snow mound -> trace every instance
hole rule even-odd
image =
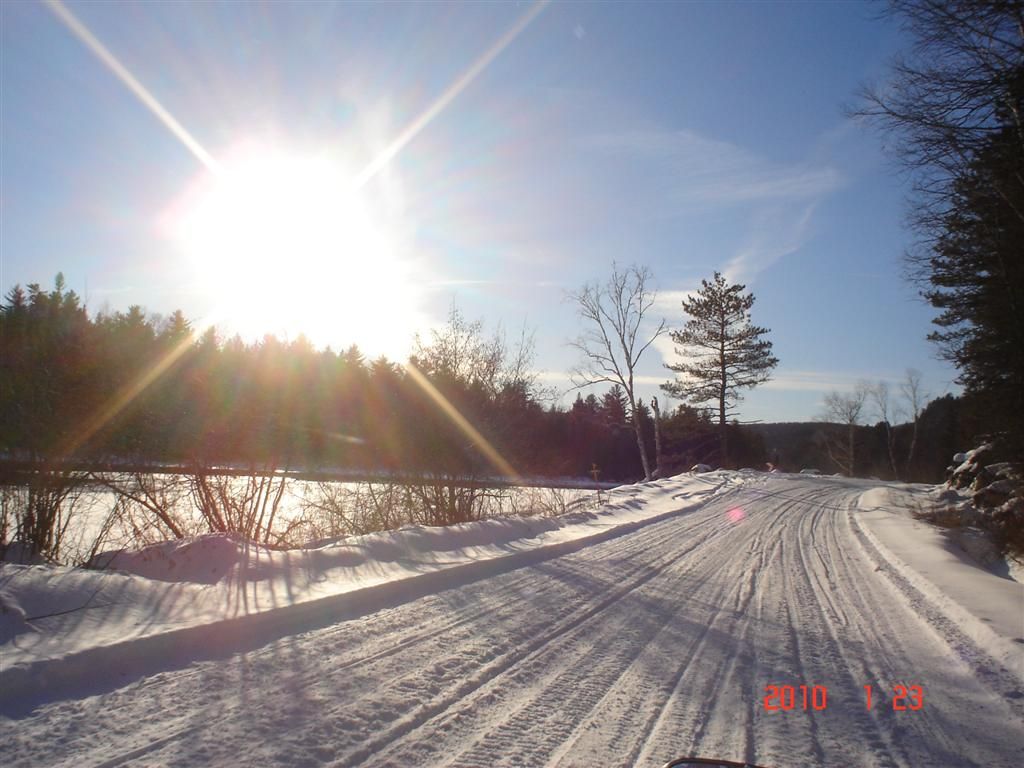
[[[586,511],[555,517],[497,518],[445,527],[409,526],[397,530],[317,543],[310,547],[294,550],[277,550],[254,544],[232,534],[209,534],[188,539],[165,541],[134,551],[117,550],[98,554],[89,563],[90,568],[137,576],[157,581],[212,585],[221,582],[268,580],[298,570],[307,573],[320,573],[339,568],[354,568],[369,563],[395,563],[424,560],[487,546],[506,546],[514,542],[531,539],[569,525],[585,523],[597,516]]]
[[[205,584],[214,584],[236,569],[245,560],[248,548],[241,538],[226,534],[210,534],[189,539],[166,541],[132,552],[121,550],[99,553],[89,563],[90,568],[118,571],[160,581]]]
[[[6,643],[23,633],[31,631],[36,631],[34,626],[29,621],[24,610],[13,595],[5,591],[0,591],[0,644]]]

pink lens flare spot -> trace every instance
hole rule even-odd
[[[745,518],[746,515],[744,511],[741,507],[736,507],[727,511],[727,516],[732,523],[738,523]]]

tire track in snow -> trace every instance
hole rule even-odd
[[[755,643],[750,640],[756,617],[746,615],[754,592],[746,592],[742,603],[737,604],[734,614],[739,630],[732,633],[735,641],[733,653],[728,655],[719,666],[715,684],[706,695],[709,705],[700,712],[690,751],[695,753],[730,754],[737,759],[754,760],[759,758],[754,732],[756,715],[752,707],[753,701],[760,698],[754,689],[758,666]],[[773,515],[752,536],[744,566],[753,583],[755,578],[767,578],[771,571],[770,565],[783,554],[785,541],[782,535],[794,514],[798,514],[807,503],[805,494],[780,499],[777,508],[763,511],[762,515]],[[743,735],[743,748],[737,748],[737,729]],[[742,580],[743,572],[736,579]]]
[[[793,601],[796,619],[789,622],[792,628],[800,627],[802,632],[793,631],[794,658],[801,661],[796,680],[805,685],[825,684],[833,694],[833,701],[839,697],[844,704],[845,717],[853,721],[844,724],[844,730],[848,732],[852,724],[865,744],[873,748],[873,754],[860,756],[864,763],[882,768],[910,768],[906,755],[886,724],[879,719],[876,709],[870,713],[862,712],[852,717],[853,691],[860,691],[864,679],[870,679],[868,665],[846,653],[844,643],[839,639],[832,617],[837,616],[817,571],[809,566],[805,547],[795,546],[792,560],[794,570],[798,569],[800,577],[791,581],[791,590],[798,598]],[[815,757],[819,763],[823,762],[822,730],[827,731],[827,710],[820,715],[813,708],[800,714],[810,730]],[[834,516],[840,513],[820,508],[811,511],[799,524],[799,540],[814,547],[817,543],[816,534],[825,534],[819,522],[826,513]],[[819,557],[818,563],[824,568],[824,560]],[[800,640],[802,635],[810,637],[805,641]],[[833,560],[833,569],[839,561]]]
[[[376,670],[377,662],[394,655],[386,652],[332,665],[330,675],[335,678],[341,669],[352,668],[352,678],[339,680],[339,684],[353,686],[362,693],[339,710],[325,712],[325,718],[348,724],[340,739],[337,733],[331,734],[338,748],[330,757],[338,757],[344,752],[346,737],[351,737],[352,733],[376,730],[371,721],[361,718],[363,708],[372,715],[381,715],[371,706],[364,705],[364,700],[383,689],[400,689],[408,700],[430,699],[444,694],[443,683],[463,681],[481,667],[492,662],[497,655],[495,650],[472,645],[473,640],[466,621],[457,620],[452,625],[467,630],[453,636],[450,632],[430,634],[438,641],[408,656],[396,655],[383,670]],[[242,711],[217,716],[189,734],[200,739],[232,724],[248,720],[250,716]],[[516,613],[514,606],[492,596],[475,615],[486,616],[492,623],[504,612]],[[322,641],[345,638],[344,625],[337,625],[300,636],[314,636]],[[365,619],[361,622],[371,627],[391,616],[407,616],[408,608],[401,606],[387,609],[382,616]],[[505,640],[513,647],[537,630],[520,623],[511,628],[515,634]],[[527,568],[509,574],[517,583],[536,582],[536,576]],[[607,556],[617,567],[622,564],[622,548],[609,547]],[[648,539],[625,546],[625,551],[643,552],[651,545]],[[556,579],[540,580],[543,591],[565,589]],[[658,543],[671,536],[671,530],[654,537]],[[641,563],[635,569],[635,573],[645,573],[649,567]],[[434,660],[425,670],[422,659],[433,656]],[[232,688],[229,684],[218,682],[212,689]],[[569,601],[558,607],[579,611]],[[706,527],[709,521],[705,520],[693,526],[694,530]],[[298,687],[314,682],[298,680],[292,684]],[[437,596],[416,602],[439,602]],[[161,737],[161,748],[171,746]],[[474,594],[485,593],[484,588],[473,590]],[[317,677],[321,672],[315,669],[310,676]],[[210,669],[205,662],[201,670]],[[653,526],[665,526],[663,521]],[[365,665],[354,662],[365,661]]]
[[[515,704],[515,716],[484,731],[475,739],[475,748],[446,763],[453,766],[477,766],[494,739],[513,742],[518,748],[508,753],[516,765],[557,764],[580,738],[581,734],[594,731],[597,717],[613,734],[610,739],[620,750],[636,708],[625,711],[617,709],[614,717],[601,716],[602,705],[609,706],[619,693],[619,681],[630,675],[641,675],[650,662],[644,659],[659,647],[659,639],[673,621],[673,613],[654,609],[637,614],[635,610],[611,622],[610,616],[596,629],[607,636],[616,660],[601,677],[594,696],[584,697],[578,694],[589,687],[575,680],[593,666],[573,665],[571,674],[560,676],[555,685],[534,685],[527,695],[520,695]],[[703,546],[689,553],[692,557],[676,560],[662,575],[672,580],[661,585],[660,592],[673,595],[682,584],[695,590],[714,577],[714,572],[707,573],[693,584],[691,576],[702,564],[706,554]],[[566,634],[547,646],[541,656],[545,664],[553,666],[552,658],[559,659],[568,649],[562,647],[576,640]],[[645,595],[653,585],[647,583],[634,597],[636,601],[655,604],[661,595]],[[644,630],[627,645],[623,641],[637,633],[617,628],[623,621],[627,626],[642,622]],[[536,723],[558,720],[561,726],[556,729],[539,729],[545,734],[541,740],[536,737]],[[606,765],[611,753],[602,747],[597,757]],[[649,680],[652,691],[664,686],[663,682]],[[730,533],[726,526],[720,533]],[[464,707],[473,707],[469,700]]]
[[[357,751],[345,757],[343,764],[357,765],[386,746],[420,727],[472,693],[519,664],[541,653],[554,639],[571,631],[600,615],[609,607],[623,599],[660,574],[667,566],[684,558],[708,539],[701,539],[698,543],[680,553],[658,556],[641,577],[613,589],[612,594],[593,604],[581,607],[570,619],[545,630],[522,648],[509,651],[493,660],[461,683],[426,703],[419,705],[411,712],[382,733],[376,734]],[[712,538],[725,532],[720,529],[712,531],[708,538]],[[714,521],[714,517],[708,517],[701,526]]]
[[[879,685],[888,684],[888,690],[879,691],[881,695],[891,695],[893,685],[921,685],[924,689],[925,707],[899,724],[901,736],[910,731],[919,736],[911,742],[919,744],[926,740],[941,744],[948,758],[966,766],[1018,766],[1024,759],[1024,707],[1017,678],[986,653],[885,560],[860,529],[852,504],[844,528],[850,546],[873,577],[864,585],[852,580],[852,599],[864,600],[863,592],[869,582],[874,588],[874,602],[885,609],[875,611],[869,630],[876,632],[882,627],[897,662],[878,672],[876,679]],[[985,719],[990,723],[984,740],[977,739],[977,722],[964,724],[963,714],[986,710]],[[898,608],[915,619],[914,632],[895,623],[890,616]],[[1016,744],[1017,756],[1012,762],[1003,763],[1000,758],[1012,744]]]
[[[690,655],[684,659],[676,671],[671,692],[649,729],[635,760],[637,764],[660,764],[654,754],[666,755],[698,752],[716,699],[722,692],[719,686],[735,663],[734,659],[722,658],[709,670],[709,662],[716,657],[713,652],[705,650],[709,638],[720,635],[731,638],[745,637],[750,628],[750,621],[740,613],[724,614],[720,611],[715,613]],[[780,500],[778,508],[762,510],[752,508],[748,497],[741,492],[731,504],[749,510],[746,519],[750,526],[746,550],[739,564],[724,553],[713,553],[723,560],[722,574],[733,573],[732,583],[741,584],[745,573],[753,574],[764,569],[778,546],[777,531],[787,516],[802,502],[802,498]],[[750,722],[743,725],[745,753],[751,751]],[[736,723],[735,711],[727,719],[733,727]],[[748,702],[743,702],[743,710],[749,714]],[[749,597],[738,605],[748,606],[750,601]],[[746,759],[752,759],[752,755],[734,755]],[[703,663],[690,663],[696,659]]]

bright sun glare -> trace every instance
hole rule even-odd
[[[316,343],[338,347],[355,343],[368,352],[400,359],[414,331],[415,305],[407,263],[401,256],[401,230],[394,220],[395,203],[354,188],[351,171],[330,154],[299,154],[259,145],[247,145],[225,156],[219,173],[205,172],[185,194],[172,218],[174,233],[203,288],[213,296],[214,323],[253,339],[269,332],[295,339],[302,332]]]

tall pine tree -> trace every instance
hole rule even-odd
[[[771,353],[772,343],[762,337],[769,333],[769,329],[752,325],[750,311],[755,299],[751,293],[744,294],[745,285],[730,285],[720,273],[716,272],[712,282],[703,279],[700,291],[682,302],[683,311],[689,318],[682,330],[671,331],[670,337],[677,346],[676,351],[685,361],[665,366],[683,376],[661,385],[666,393],[695,405],[713,403],[717,405],[721,462],[728,463],[727,422],[735,413],[734,407],[742,399],[738,390],[753,387],[768,380],[778,361]]]

